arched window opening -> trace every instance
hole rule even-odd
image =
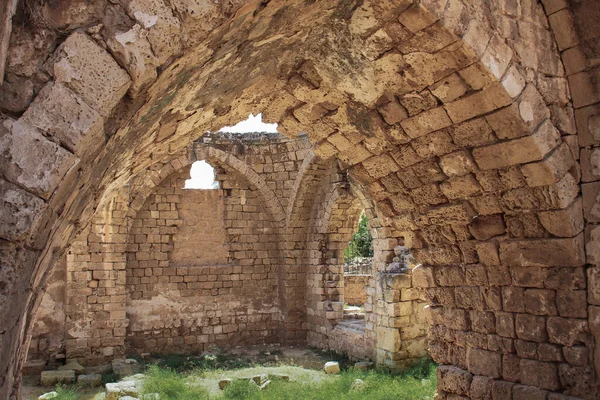
[[[263,114],[259,113],[255,116],[251,113],[246,120],[240,122],[233,126],[225,126],[218,132],[233,133],[243,134],[246,133],[254,133],[258,132],[265,133],[278,133],[277,128],[277,124],[268,124],[262,122],[262,115]]]
[[[367,302],[367,289],[372,272],[373,253],[372,236],[369,229],[369,222],[364,209],[360,215],[356,229],[352,237],[344,251],[344,284],[345,288],[344,301],[344,312],[343,317],[347,322],[358,326],[364,324],[365,314],[365,305]]]
[[[218,189],[219,185],[218,181],[215,181],[215,172],[213,167],[205,161],[203,160],[201,161],[197,161],[192,164],[190,171],[190,178],[185,181],[184,189]]]

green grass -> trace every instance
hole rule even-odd
[[[152,393],[158,393],[161,400],[193,400],[208,399],[208,392],[202,387],[188,385],[188,376],[185,374],[178,373],[168,369],[164,369],[157,366],[150,366],[146,372],[146,376],[143,387],[143,393],[147,394]]]
[[[77,400],[80,398],[79,397],[78,393],[74,389],[60,385],[57,385],[55,389],[57,396],[52,399],[55,400]]]
[[[258,391],[255,385],[244,381],[234,381],[225,391],[225,397],[231,399],[266,400],[317,400],[324,399],[357,400],[367,399],[372,400],[387,400],[397,399],[410,400],[433,399],[436,385],[435,376],[435,368],[434,364],[429,364],[426,373],[422,374],[422,370],[415,371],[411,370],[402,375],[395,376],[385,373],[373,371],[365,372],[343,371],[338,378],[317,383],[274,381],[264,391]],[[352,391],[351,387],[355,379],[361,379],[366,383],[363,391]]]
[[[325,375],[321,372],[305,370],[306,374],[291,371],[295,369],[303,371],[296,367],[280,367],[290,369],[291,381],[274,379],[266,389],[259,390],[257,385],[239,377],[258,374],[260,367],[235,371],[208,372],[204,370],[196,370],[187,374],[179,373],[156,366],[149,367],[143,393],[159,393],[162,399],[202,399],[215,398],[261,400],[319,400],[323,399],[358,400],[364,399],[375,400],[401,399],[412,400],[433,399],[436,383],[435,365],[430,361],[424,360],[399,375],[394,375],[379,371],[360,371],[344,370],[337,376]],[[212,384],[218,383],[218,376],[234,378],[233,382],[223,391],[209,392],[200,386],[211,380]],[[351,390],[352,384],[358,378],[366,383],[362,391]],[[192,384],[187,386],[186,381]]]
[[[196,400],[219,399],[260,400],[319,400],[323,399],[342,400],[397,400],[416,400],[433,399],[436,386],[435,364],[429,360],[423,360],[397,376],[381,371],[357,371],[344,367],[339,375],[326,375],[321,371],[288,365],[267,367],[259,365],[248,368],[239,368],[236,359],[230,361],[214,356],[189,358],[191,357],[169,357],[162,364],[174,365],[182,369],[190,369],[190,358],[195,369],[183,372],[157,365],[150,365],[146,371],[142,394],[158,393],[161,400]],[[262,374],[273,375],[286,374],[290,380],[271,379],[270,385],[263,390],[259,390],[256,384],[248,382],[249,377]],[[84,398],[77,386],[57,386],[58,400],[78,400]],[[234,380],[224,391],[218,389],[219,380],[227,377]],[[352,384],[357,378],[364,381],[364,389],[359,391],[352,390]],[[238,368],[214,368],[232,364]]]
[[[172,370],[178,372],[188,372],[194,370],[223,370],[244,368],[253,366],[251,365],[253,364],[244,359],[221,354],[198,356],[200,355],[191,355],[171,354],[173,355],[161,356],[158,365],[159,367]]]

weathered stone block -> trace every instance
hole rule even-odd
[[[557,315],[556,302],[556,296],[555,291],[551,290],[537,289],[526,289],[524,294],[525,308],[527,313],[538,315]]]
[[[50,197],[65,175],[78,161],[75,156],[54,143],[48,140],[36,129],[22,122],[10,120],[5,120],[0,128],[0,148],[4,149],[0,162],[0,168],[3,172],[5,178],[27,189],[45,199]]]
[[[538,388],[557,391],[560,387],[557,368],[554,364],[524,359],[520,361],[521,381],[524,385],[534,386]]]
[[[447,127],[452,124],[445,111],[441,106],[421,113],[413,117],[403,120],[401,124],[407,134],[412,138],[418,138],[433,132]]]
[[[147,31],[138,24],[135,24],[131,29],[125,32],[118,32],[107,40],[107,44],[114,55],[127,70],[132,79],[131,92],[134,97],[139,91],[151,83],[156,79],[157,75],[156,69],[159,65],[159,61],[154,54],[150,43],[147,38]]]
[[[457,146],[453,143],[450,135],[447,130],[439,130],[422,137],[415,139],[411,143],[417,154],[424,159],[428,159],[435,156],[440,156],[457,150]]]
[[[69,89],[60,83],[48,83],[40,92],[34,101],[20,119],[27,124],[47,132],[56,138],[66,147],[75,154],[80,155],[85,151],[89,151],[90,147],[95,148],[104,142],[103,131],[103,120],[99,113],[86,104],[83,100]]]
[[[492,242],[487,242],[483,243],[477,243],[476,246],[477,254],[481,263],[487,266],[500,266],[500,261],[498,251],[498,247],[496,243]],[[509,281],[511,276],[508,276]],[[490,284],[492,284],[491,281],[490,279]]]
[[[534,130],[544,121],[549,122],[550,112],[543,98],[540,94],[536,86],[530,83],[519,98],[519,114],[530,132]]]
[[[538,187],[525,187],[507,191],[501,195],[500,202],[504,211],[536,211],[558,209],[562,209],[568,207],[577,198],[579,191],[579,185],[577,180],[570,174],[566,174],[560,181],[553,185]]]
[[[502,215],[487,215],[483,216],[480,216],[474,219],[469,225],[469,230],[474,237],[479,240],[488,240],[496,236],[503,235],[506,231],[506,227],[503,220]]]
[[[548,119],[533,135],[484,147],[478,148],[473,150],[473,155],[478,167],[484,170],[502,168],[525,163],[541,160],[560,143],[560,134]]]
[[[584,226],[583,213],[583,204],[581,198],[578,198],[567,208],[563,210],[551,211],[543,211],[538,214],[539,219],[541,223],[547,231],[556,236],[563,237],[574,237],[582,231]]]
[[[517,314],[515,321],[515,329],[517,337],[521,339],[540,343],[546,341],[548,338],[548,334],[546,328],[546,321],[545,317],[526,314]]]
[[[537,357],[539,361],[552,362],[558,362],[563,361],[562,353],[561,351],[561,347],[559,346],[547,343],[541,343],[537,349]]]
[[[496,312],[496,330],[497,334],[503,337],[511,338],[515,338],[515,331],[514,314],[509,312]]]
[[[468,395],[472,380],[472,374],[459,368],[452,366],[442,365],[437,368],[437,380],[439,389],[452,393],[464,395]]]
[[[502,376],[501,371],[501,355],[498,353],[480,349],[472,348],[467,349],[467,363],[469,372],[470,372],[476,375],[481,375],[493,378],[499,378]]]
[[[588,304],[585,290],[577,290],[573,291],[569,290],[559,290],[557,293],[556,299],[559,315],[564,317],[581,318],[587,318],[587,306]]]
[[[573,346],[571,347],[563,347],[563,351],[564,357],[567,362],[572,365],[579,366],[585,366],[589,364],[589,349],[584,346]]]
[[[159,1],[153,0],[150,1],[134,0],[127,4],[127,10],[130,16],[136,20],[140,25],[148,30],[148,39],[152,46],[152,50],[158,60],[158,64],[162,65],[172,56],[181,52],[181,28],[179,19],[174,16],[172,8]],[[187,8],[177,1],[177,8],[180,10]]]
[[[600,95],[597,90],[595,90],[594,82],[597,82],[600,77],[600,71],[596,70],[586,71],[571,75],[568,77],[573,99],[573,105],[576,109],[596,103],[600,100]]]
[[[513,400],[512,394],[512,390],[515,383],[498,380],[494,380],[492,386],[492,396],[494,400]]]
[[[61,371],[42,371],[40,378],[40,385],[45,386],[53,386],[59,383],[65,383],[67,384],[75,382],[75,371],[71,370],[65,370]]]
[[[99,374],[89,374],[85,375],[79,375],[77,378],[77,384],[81,386],[95,387],[103,385],[102,384],[102,376]]]
[[[438,17],[421,6],[419,5],[413,5],[401,13],[399,17],[399,21],[409,30],[413,33],[416,33],[435,23],[438,19]]]
[[[419,265],[412,270],[412,282],[414,286],[418,288],[422,288],[435,287],[436,285],[434,278],[433,271],[433,267],[428,266]]]
[[[600,145],[600,106],[596,105],[592,105],[587,107],[577,109],[575,112],[575,116],[579,140],[581,146]]]
[[[400,168],[388,154],[385,154],[380,156],[375,156],[363,161],[363,165],[368,172],[372,177],[377,179],[388,175],[399,170]]]
[[[512,282],[514,286],[540,288],[544,288],[544,279],[546,278],[548,269],[547,268],[531,267],[511,267],[510,271],[512,278]]]
[[[13,241],[25,239],[30,232],[34,232],[35,228],[47,206],[41,198],[37,197],[15,185],[0,178],[0,197],[1,201],[0,214],[0,218],[3,222],[0,226],[0,237]]]
[[[588,320],[556,317],[549,317],[547,321],[547,325],[549,340],[551,343],[555,343],[567,346],[571,346],[577,343],[578,341],[585,342],[586,338],[589,334]]]
[[[587,279],[588,287],[587,294],[588,296],[587,301],[591,304],[600,305],[600,268],[596,267],[592,267],[587,269]]]
[[[582,398],[588,397],[589,393],[595,393],[594,377],[595,373],[591,367],[587,366],[575,366],[567,364],[559,364],[558,368],[560,381],[566,387],[570,388],[569,393],[575,396]]]
[[[440,166],[445,174],[450,177],[457,176],[462,176],[472,172],[476,172],[477,168],[469,153],[465,150],[461,150],[441,157],[440,162]]]
[[[543,239],[524,241],[508,241],[500,243],[500,257],[502,264],[510,266],[535,266],[539,267],[550,266],[567,266],[576,267],[585,264],[585,253],[583,247],[583,235],[581,234],[574,238],[554,239]]]
[[[464,94],[469,90],[469,86],[467,84],[458,73],[454,73],[439,81],[434,84],[431,88],[432,94],[445,103],[453,101],[460,97]]]
[[[539,162],[527,164],[521,167],[522,172],[526,180],[528,185],[533,187],[537,186],[552,185],[565,175],[573,165],[575,161],[569,148],[566,143],[562,143],[543,160]]]
[[[377,348],[383,349],[390,352],[395,352],[399,351],[401,346],[401,341],[399,329],[380,326],[376,328],[377,340]]]
[[[453,125],[450,129],[450,131],[454,141],[457,145],[462,147],[483,145],[492,143],[497,140],[492,130],[484,118],[479,118],[462,123]]]
[[[533,359],[537,359],[537,353],[538,343],[534,342],[531,342],[519,339],[514,340],[514,346],[518,357],[522,358]]]
[[[472,399],[483,400],[492,400],[492,387],[493,379],[488,377],[480,376],[474,376],[471,383],[470,391],[470,395]]]
[[[503,307],[504,311],[513,312],[525,312],[524,295],[524,289],[519,287],[502,287],[502,293]]]
[[[520,115],[516,104],[513,104],[508,107],[504,108],[486,116],[485,119],[500,139],[512,139],[528,135],[530,132],[527,126]]]
[[[127,380],[119,382],[115,383],[108,383],[105,385],[106,393],[106,400],[119,400],[123,396],[128,396],[137,397],[141,389],[141,380]]]
[[[585,220],[589,222],[600,222],[600,182],[595,182],[591,183],[581,184],[582,196]]]
[[[451,200],[462,199],[475,196],[481,193],[482,189],[478,182],[475,178],[473,174],[467,174],[469,175],[457,176],[449,179],[441,184],[440,185],[441,190],[447,198]]]
[[[511,99],[502,86],[499,84],[493,84],[482,90],[471,95],[447,104],[444,106],[453,122],[459,123],[472,118],[495,110],[508,105],[511,103]]]
[[[131,83],[129,76],[106,51],[101,48],[85,34],[80,32],[75,32],[65,40],[55,53],[54,74],[56,82],[61,83],[70,88],[88,104],[103,116],[108,116],[112,110],[126,93]]]
[[[548,393],[547,391],[538,389],[539,388],[529,386],[521,385],[515,385],[513,388],[513,393],[514,399],[540,400],[546,400]]]
[[[585,281],[585,274],[583,268],[570,268],[559,267],[555,268],[549,268],[547,271],[547,275],[544,281],[545,287],[551,289],[568,289],[572,290],[579,289],[585,289],[586,286]]]

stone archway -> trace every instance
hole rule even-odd
[[[49,269],[79,228],[73,221],[86,225],[99,199],[148,166],[188,145],[197,133],[231,124],[251,112],[263,111],[266,121],[279,123],[283,133],[294,135],[305,130],[317,155],[324,158],[336,156],[391,223],[392,237],[402,237],[420,262],[429,267],[424,272],[432,300],[434,358],[450,366],[440,367],[440,391],[475,397],[478,391],[512,390],[511,382],[577,395],[589,393],[590,383],[576,379],[577,371],[590,373],[590,367],[541,358],[515,345],[522,342],[592,352],[593,347],[587,319],[580,310],[575,315],[557,305],[576,288],[573,283],[585,264],[578,182],[576,141],[561,111],[569,103],[554,101],[568,90],[542,7],[533,1],[515,10],[494,3],[454,8],[433,0],[415,6],[410,1],[394,2],[284,4],[280,2],[252,3],[239,10],[233,19],[212,31],[205,41],[166,68],[148,90],[143,107],[100,148],[99,128],[130,86],[129,77],[104,50],[83,32],[72,33],[57,52],[53,70],[55,80],[34,102],[19,122],[5,121],[1,141],[10,150],[3,160],[3,239],[3,255],[10,277],[9,300],[19,305],[6,313],[7,329],[2,335],[3,385],[9,392],[23,360],[29,314]],[[66,123],[70,137],[60,137],[65,115],[52,107],[57,98],[71,101],[78,124]],[[35,158],[23,150],[31,146],[40,151]],[[42,129],[64,148],[43,137],[37,129]],[[557,310],[540,306],[555,298]],[[504,338],[515,346],[503,353]],[[472,17],[465,25],[459,17],[466,12]],[[98,146],[93,164],[87,152]],[[532,326],[540,328],[540,336],[530,336]],[[501,16],[492,25],[490,18],[498,10]],[[498,333],[497,325],[506,324],[505,335]],[[496,333],[482,330],[494,322]],[[160,24],[153,32],[173,26]],[[534,40],[540,52],[530,51]],[[514,26],[526,34],[515,36]]]

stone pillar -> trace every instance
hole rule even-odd
[[[67,358],[78,358],[85,364],[93,365],[108,362],[114,358],[122,357],[125,353],[125,333],[127,324],[125,287],[126,279],[125,271],[126,263],[125,257],[126,237],[125,211],[127,204],[125,197],[117,196],[95,217],[90,229],[81,234],[72,245],[67,256],[67,291],[66,354]]]

